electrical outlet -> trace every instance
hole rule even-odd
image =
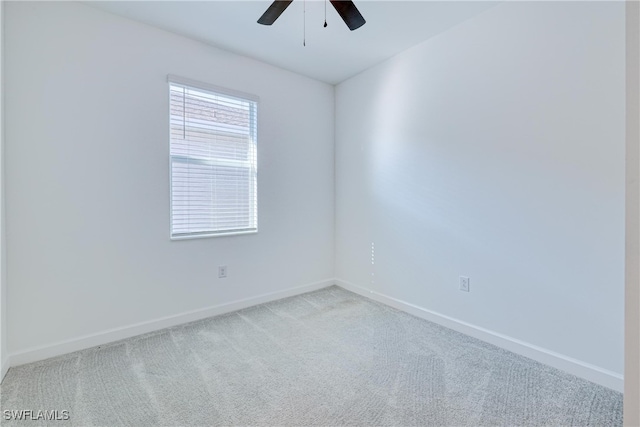
[[[218,269],[218,277],[221,278],[226,278],[227,276],[227,266],[219,266]]]
[[[470,281],[469,277],[460,276],[459,280],[460,286],[460,290],[466,292],[470,292]]]

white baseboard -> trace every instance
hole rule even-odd
[[[622,375],[505,335],[476,326],[430,310],[399,300],[340,279],[326,280],[206,308],[114,329],[52,344],[33,348],[12,354],[3,360],[0,366],[0,383],[10,367],[38,361],[140,335],[146,333],[210,317],[235,311],[268,302],[324,288],[336,284],[348,290],[421,318],[441,325],[569,373],[617,391],[623,392],[623,379]]]
[[[10,358],[6,357],[4,360],[0,361],[0,384],[1,384],[5,377],[9,369],[10,365]]]
[[[334,283],[345,289],[369,298],[418,317],[438,324],[489,343],[539,362],[617,391],[622,392],[624,383],[623,375],[596,366],[540,347],[496,332],[464,322],[454,318],[414,305],[365,288],[337,278]]]
[[[334,285],[335,281],[331,279],[321,281],[232,302],[165,317],[124,327],[113,329],[60,342],[28,349],[20,352],[10,354],[11,367],[38,361],[132,337],[154,331],[202,319],[235,311],[268,302],[301,294]],[[2,364],[2,369],[8,370],[9,362]]]

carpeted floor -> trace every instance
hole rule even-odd
[[[1,410],[69,410],[69,421],[50,421],[49,425],[73,425],[245,425],[480,426],[622,426],[622,395],[463,335],[335,287],[298,296],[40,362],[11,369],[1,387]],[[43,425],[34,421],[8,422],[0,413],[2,425]]]

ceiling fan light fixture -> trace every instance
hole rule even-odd
[[[359,28],[367,22],[351,0],[330,0],[330,2],[340,16],[351,31]],[[275,0],[257,21],[259,23],[263,25],[272,25],[286,9],[291,4],[293,0]],[[326,16],[324,26],[327,27]]]

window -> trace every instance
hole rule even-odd
[[[170,98],[170,157],[171,179],[171,239],[181,238],[257,232],[257,98],[169,76]]]

